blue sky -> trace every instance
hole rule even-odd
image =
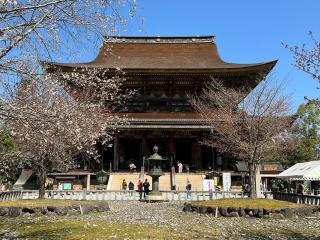
[[[276,78],[280,81],[285,81],[287,87],[286,91],[293,94],[293,102],[294,108],[304,101],[304,96],[314,98],[319,96],[320,90],[317,90],[318,82],[293,66],[294,60],[290,52],[282,46],[282,42],[291,45],[309,43],[308,31],[313,31],[318,39],[320,38],[320,19],[319,15],[320,5],[320,0],[267,0],[263,1],[251,0],[226,0],[222,1],[212,0],[137,0],[139,7],[139,14],[143,19],[142,27],[136,26],[130,26],[120,33],[124,35],[180,36],[195,35],[214,35],[220,55],[226,61],[241,63],[251,63],[269,61],[275,59],[279,60],[274,73]]]

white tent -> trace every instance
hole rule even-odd
[[[284,171],[277,176],[280,178],[285,178],[291,180],[316,180],[316,181],[320,180],[320,161],[309,161],[311,162],[298,163],[288,169]]]

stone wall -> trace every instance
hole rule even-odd
[[[68,215],[87,214],[91,212],[103,212],[111,210],[110,209],[107,201],[103,201],[91,204],[85,203],[79,203],[78,205],[62,206],[44,206],[38,207],[30,206],[18,207],[0,206],[0,216],[16,217],[23,216],[28,216],[51,215]]]
[[[303,206],[300,208],[256,208],[244,207],[246,208],[238,207],[213,207],[192,205],[191,203],[185,203],[184,206],[183,211],[188,212],[194,212],[202,214],[210,214],[216,217],[246,217],[269,218],[281,218],[302,217],[311,216],[320,211],[320,206]]]

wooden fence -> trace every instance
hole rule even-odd
[[[290,193],[276,192],[274,193],[273,194],[273,198],[279,200],[287,201],[296,203],[301,204],[315,205],[318,206],[320,205],[320,196],[318,195],[310,195],[302,194]]]

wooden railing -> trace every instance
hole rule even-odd
[[[0,191],[0,201],[14,200],[21,199],[22,199],[22,195],[23,195],[21,191]]]
[[[278,192],[274,192],[273,194],[273,198],[278,200],[282,200],[296,203],[301,204],[315,205],[318,206],[320,205],[320,196],[318,195],[308,195],[304,194],[288,193]]]

